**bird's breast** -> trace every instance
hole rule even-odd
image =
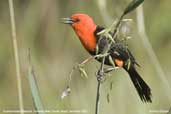
[[[93,32],[91,33],[90,31],[86,30],[84,30],[84,32],[77,30],[75,30],[77,35],[78,35],[79,38],[82,44],[87,51],[91,53],[94,52],[95,52],[96,48],[96,39]]]

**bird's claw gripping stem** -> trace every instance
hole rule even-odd
[[[98,70],[96,73],[97,80],[101,82],[104,78],[104,71],[102,70]]]
[[[105,68],[102,70],[98,70],[96,73],[97,80],[101,82],[104,80],[105,76],[105,74],[106,74],[114,70],[116,70],[120,68],[121,67],[112,67],[110,68]]]

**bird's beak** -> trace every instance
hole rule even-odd
[[[74,22],[74,20],[70,18],[61,18],[62,22],[62,23],[67,24],[73,24]]]

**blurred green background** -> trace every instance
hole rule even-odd
[[[86,65],[86,69],[90,78],[86,79],[81,78],[78,71],[75,72],[71,83],[71,94],[63,100],[60,99],[60,95],[68,83],[68,76],[74,64],[82,61],[90,55],[84,49],[70,26],[62,24],[60,18],[64,17],[68,17],[74,13],[80,12],[89,14],[95,21],[98,25],[107,26],[111,24],[113,20],[119,17],[125,7],[132,0],[52,0],[14,0],[15,15],[17,31],[17,37],[19,48],[19,54],[21,67],[23,95],[24,101],[24,109],[29,110],[34,108],[34,107],[27,78],[28,70],[27,72],[28,63],[27,56],[28,48],[31,49],[32,60],[41,97],[45,109],[50,110],[74,109],[83,110],[87,110],[87,114],[93,114],[95,110],[96,87],[97,85],[95,74],[100,64],[94,60]],[[152,90],[153,98],[153,103],[149,104],[142,103],[126,72],[122,69],[120,69],[111,73],[111,77],[104,82],[101,89],[100,114],[150,114],[149,110],[166,110],[170,108],[171,104],[171,100],[169,99],[171,88],[166,87],[163,80],[162,81],[152,61],[147,53],[146,47],[143,45],[142,40],[138,35],[136,20],[136,10],[124,17],[133,19],[132,29],[132,39],[128,40],[128,44],[130,49],[141,66],[138,70],[144,80],[148,83]],[[164,79],[166,79],[171,87],[171,76],[170,78],[171,70],[171,37],[171,13],[170,0],[146,0],[143,5],[146,31],[152,47],[157,57],[165,75]],[[6,109],[18,109],[18,95],[15,67],[11,34],[11,30],[8,0],[1,0],[0,3],[0,108],[1,112]],[[110,93],[110,101],[108,104],[106,96],[109,91]],[[113,82],[113,88],[111,92],[109,90],[110,82]],[[105,9],[101,9],[103,5]]]

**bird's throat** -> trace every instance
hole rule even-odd
[[[83,31],[79,29],[80,30],[76,30],[76,27],[74,30],[78,36],[82,44],[87,51],[91,53],[94,52],[95,52],[96,48],[96,38],[94,34],[94,32],[96,28],[91,30],[91,31],[87,29],[86,29]]]

